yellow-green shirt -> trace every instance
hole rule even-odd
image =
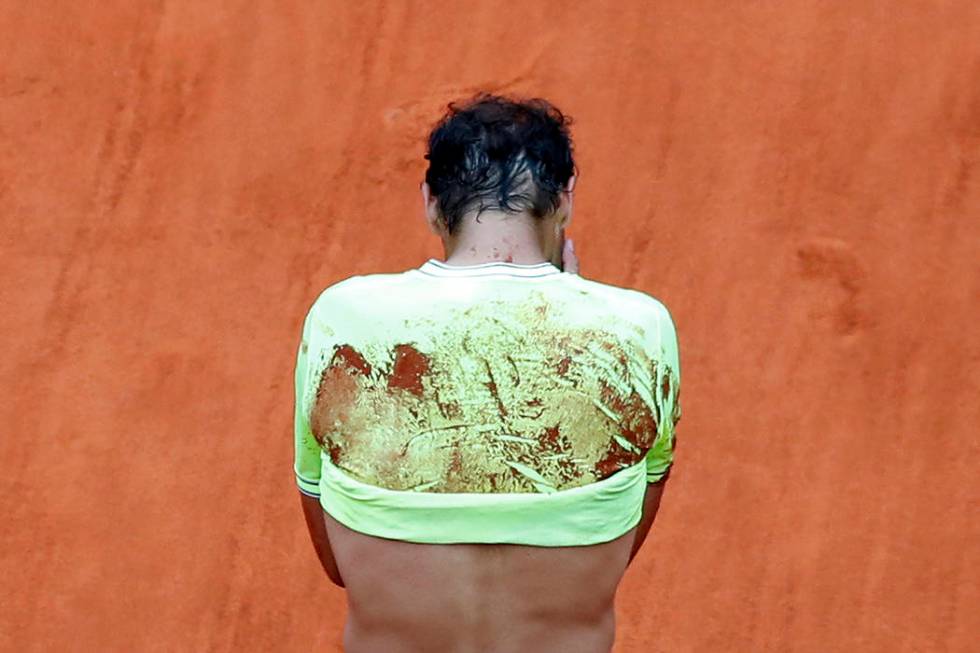
[[[674,426],[680,417],[678,343],[672,318],[663,303],[645,293],[588,280],[547,263],[529,265],[500,262],[461,266],[430,259],[420,267],[397,273],[353,276],[325,289],[306,315],[296,366],[295,473],[300,491],[318,497],[327,513],[354,530],[381,537],[424,543],[487,542],[556,546],[589,545],[617,538],[639,522],[646,483],[661,479],[673,461]]]

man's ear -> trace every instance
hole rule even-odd
[[[572,175],[560,195],[560,210],[565,219],[561,222],[561,228],[567,229],[571,223],[573,212],[573,192],[576,181],[576,177]]]
[[[438,209],[438,202],[436,197],[432,195],[429,185],[423,181],[420,186],[423,200],[424,216],[429,230],[436,235],[442,237],[444,234],[444,229]]]

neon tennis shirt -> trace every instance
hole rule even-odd
[[[430,259],[418,268],[396,273],[353,276],[324,289],[306,316],[295,371],[295,476],[300,491],[318,498],[328,514],[353,530],[380,537],[422,543],[505,543],[547,546],[590,545],[615,539],[639,523],[646,483],[660,480],[673,462],[674,428],[680,417],[680,373],[677,338],[671,315],[662,303],[646,293],[585,279],[544,262],[535,265],[498,262],[459,266]]]

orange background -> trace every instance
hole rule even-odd
[[[675,0],[657,3],[187,2],[0,2],[1,423],[0,642],[1,650],[184,651],[337,650],[345,596],[322,576],[303,526],[291,470],[292,369],[302,317],[321,288],[349,275],[406,269],[442,252],[421,219],[422,138],[447,101],[479,89],[543,95],[572,115],[581,175],[572,230],[587,277],[649,291],[671,307],[680,336],[684,386],[676,465],[653,534],[617,594],[618,651],[967,651],[978,638],[978,487],[980,260],[980,6],[975,1],[725,2]]]

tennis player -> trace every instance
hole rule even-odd
[[[573,244],[563,236],[571,220],[576,170],[567,117],[550,103],[482,94],[450,107],[429,135],[425,181],[421,186],[426,223],[442,241],[446,256],[400,272],[352,276],[323,290],[306,315],[295,371],[295,475],[314,548],[330,580],[347,590],[349,610],[343,639],[347,652],[608,652],[615,641],[614,597],[618,585],[653,523],[674,456],[675,426],[680,417],[678,344],[671,315],[660,301],[646,293],[580,277]]]

